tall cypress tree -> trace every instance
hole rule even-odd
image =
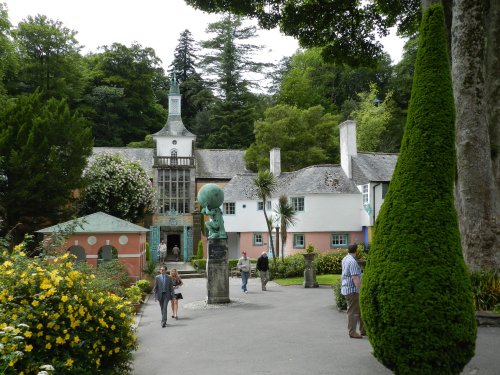
[[[476,327],[470,282],[462,253],[456,214],[453,202],[455,167],[454,121],[455,117],[451,78],[447,50],[443,7],[436,3],[427,10],[422,21],[414,80],[407,121],[399,158],[388,193],[377,220],[373,243],[362,282],[361,293],[362,314],[375,357],[396,374],[459,374],[474,354]]]
[[[195,46],[195,42],[190,31],[186,29],[180,35],[174,54],[174,59],[170,65],[169,74],[175,73],[177,78],[180,82],[180,91],[183,97],[182,104],[182,116],[184,123],[189,130],[202,137],[205,135],[203,129],[197,128],[196,118],[197,114],[206,110],[214,98],[212,93],[207,84],[196,70],[198,58],[196,54],[197,50]]]

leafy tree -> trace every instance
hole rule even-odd
[[[9,20],[7,10],[4,4],[0,2],[0,99],[6,92],[4,83],[7,79],[7,77],[16,75],[17,63],[17,57],[15,48],[12,42],[12,26]]]
[[[64,27],[61,22],[52,20],[40,14],[34,17],[29,16],[18,24],[17,30],[14,32],[15,40],[19,53],[19,71],[12,94],[32,93],[39,87],[42,91],[44,98],[66,98],[71,105],[80,97],[84,84],[80,51],[81,47],[75,37],[77,32]]]
[[[418,38],[412,37],[404,44],[402,58],[394,67],[393,74],[390,79],[388,87],[394,94],[394,99],[400,108],[407,109],[410,98],[413,79],[414,66],[416,58],[418,43]]]
[[[281,195],[279,198],[278,203],[274,209],[274,212],[278,215],[279,219],[280,226],[281,248],[281,252],[282,260],[284,260],[284,248],[287,238],[287,230],[289,227],[294,225],[297,219],[296,217],[296,213],[293,206],[289,201],[287,195]]]
[[[87,123],[81,116],[70,111],[65,100],[50,99],[45,102],[38,91],[28,96],[23,96],[9,101],[7,106],[0,110],[0,148],[5,158],[4,172],[8,180],[4,199],[8,228],[12,227],[25,218],[31,226],[30,231],[37,229],[40,222],[47,219],[54,222],[67,217],[74,190],[82,186],[82,173],[92,149],[91,133]]]
[[[474,354],[476,327],[470,280],[460,247],[460,239],[453,199],[455,168],[455,141],[453,92],[447,55],[443,8],[438,3],[428,9],[422,22],[414,81],[407,122],[399,159],[385,200],[377,219],[373,243],[364,273],[361,294],[362,317],[376,358],[396,374],[459,374]]]
[[[202,58],[202,65],[205,70],[205,75],[214,78],[211,82],[219,99],[210,110],[210,120],[213,131],[203,146],[215,148],[245,148],[253,142],[253,123],[256,118],[254,110],[251,104],[255,97],[249,92],[249,88],[255,84],[247,78],[248,73],[258,73],[262,71],[264,64],[253,62],[249,57],[262,47],[240,42],[255,37],[256,31],[255,26],[243,27],[241,18],[228,15],[220,21],[208,25],[207,32],[216,36],[201,43],[202,47],[210,51]]]
[[[263,201],[263,212],[268,230],[270,244],[273,256],[273,260],[276,261],[276,256],[272,236],[272,221],[270,217],[268,217],[266,209],[266,203],[276,188],[277,184],[276,177],[268,170],[264,170],[258,172],[257,176],[253,180],[254,186],[256,190],[257,197]]]
[[[359,92],[368,91],[371,83],[376,84],[380,97],[384,98],[391,77],[392,69],[389,56],[385,55],[378,59],[375,67],[350,67],[344,64],[330,63],[324,61],[319,48],[314,48],[298,52],[292,56],[289,70],[284,74],[277,98],[278,103],[293,105],[303,109],[320,104],[329,112],[337,112],[344,106],[346,101],[352,100],[357,101]]]
[[[196,69],[197,62],[196,49],[194,45],[195,42],[190,31],[186,29],[181,34],[178,40],[178,44],[175,49],[174,54],[174,59],[170,66],[171,70],[168,73],[175,73],[178,80],[181,82],[187,81],[192,76],[197,74]]]
[[[139,44],[135,43],[128,47],[118,43],[114,43],[109,47],[104,45],[102,53],[87,56],[85,60],[89,70],[89,84],[86,90],[85,102],[86,106],[85,114],[93,122],[93,131],[96,138],[96,145],[111,146],[122,146],[130,142],[141,140],[148,134],[154,133],[162,127],[166,117],[166,111],[161,103],[164,98],[168,85],[159,59],[152,48],[144,48]]]
[[[204,0],[185,0],[187,4],[209,12],[230,12],[244,16],[249,16],[257,18],[261,26],[268,28],[279,26],[280,31],[287,35],[297,38],[302,47],[323,47],[323,55],[328,59],[354,66],[373,62],[383,54],[383,47],[375,38],[376,34],[387,35],[388,20],[377,13],[377,4],[370,2],[346,1],[332,1],[314,0],[302,2],[277,0],[213,0],[208,2]]]
[[[84,177],[87,183],[81,193],[81,211],[84,215],[100,211],[135,223],[154,210],[154,192],[146,173],[137,161],[124,160],[119,154],[100,153],[96,156],[94,161],[85,172]]]
[[[121,128],[122,120],[127,115],[127,107],[124,98],[124,88],[116,87],[105,85],[93,87],[91,93],[83,97],[88,107],[85,112],[86,116],[93,125],[93,134],[96,147],[123,145],[122,133],[123,129]]]
[[[381,151],[395,151],[399,150],[400,141],[402,132],[398,134],[398,139],[394,140],[395,146],[391,147],[386,147],[391,143],[387,136],[390,125],[397,123],[394,119],[397,111],[395,107],[395,103],[392,99],[392,92],[388,93],[384,101],[378,100],[378,91],[374,84],[370,84],[370,92],[364,92],[359,94],[361,101],[358,108],[350,114],[357,123],[357,142],[359,150],[372,152]]]
[[[281,148],[282,158],[282,171],[293,171],[311,165],[325,163],[338,163],[339,151],[338,125],[341,116],[326,113],[322,107],[318,106],[303,110],[287,105],[277,105],[266,110],[264,119],[255,122],[255,135],[256,141],[248,149],[245,155],[245,161],[248,168],[252,170],[262,169],[269,165],[269,150],[275,147]]]
[[[196,115],[200,112],[206,110],[213,99],[213,94],[196,69],[198,60],[196,53],[197,49],[194,45],[195,42],[189,30],[185,30],[180,34],[179,42],[174,53],[174,59],[170,66],[169,74],[175,73],[177,78],[180,82],[180,91],[183,97],[182,104],[182,113],[183,121],[187,128],[196,134],[198,130],[196,126]]]
[[[134,148],[154,148],[155,146],[155,142],[152,135],[150,134],[145,137],[144,141],[132,142],[131,141],[128,145],[127,143],[127,147]]]

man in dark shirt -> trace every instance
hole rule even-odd
[[[267,253],[264,251],[260,257],[258,258],[256,267],[259,272],[259,273],[261,280],[262,290],[266,292],[266,285],[269,279],[269,260],[267,256]]]

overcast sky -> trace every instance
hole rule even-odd
[[[42,14],[52,19],[61,21],[65,27],[77,31],[77,39],[84,47],[84,52],[97,51],[97,47],[117,42],[129,46],[136,41],[144,47],[152,47],[163,63],[165,70],[172,61],[174,50],[181,32],[187,29],[191,32],[195,41],[207,40],[211,36],[204,33],[207,25],[220,19],[218,15],[208,14],[187,6],[183,0],[39,0],[0,0],[6,3],[11,23],[16,26],[18,22],[30,15]],[[262,62],[277,62],[284,56],[290,56],[298,49],[298,43],[292,38],[281,35],[278,30],[261,30],[258,38],[250,43],[266,46],[259,58]],[[403,42],[394,36],[383,42],[393,61],[398,62],[401,56]]]

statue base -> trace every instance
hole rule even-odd
[[[227,239],[209,239],[208,244],[207,275],[207,304],[215,304],[228,303],[230,302],[229,295],[229,276]]]

